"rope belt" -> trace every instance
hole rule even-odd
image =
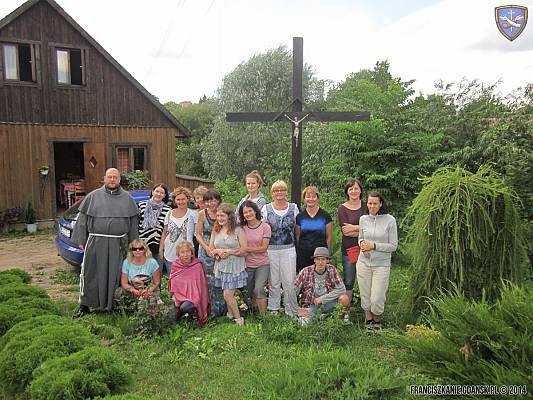
[[[89,233],[89,235],[84,248],[84,254],[81,265],[80,278],[80,287],[79,302],[81,305],[81,297],[84,296],[84,273],[85,255],[87,254],[87,250],[89,246],[90,239],[93,237],[98,237],[117,238],[119,239],[127,236],[127,233],[120,235],[99,234],[97,233]]]

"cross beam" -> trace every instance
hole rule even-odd
[[[370,118],[370,113],[365,111],[355,112],[333,112],[311,111],[303,111],[303,63],[303,38],[299,37],[293,37],[293,74],[292,93],[293,99],[290,105],[291,111],[284,110],[280,112],[230,112],[226,113],[226,122],[275,122],[288,121],[293,125],[292,146],[291,197],[291,201],[300,205],[301,187],[302,142],[301,137],[304,121],[326,122],[343,121],[351,122],[356,121],[368,121]]]

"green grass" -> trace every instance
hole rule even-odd
[[[330,398],[379,399],[409,399],[409,384],[435,383],[418,366],[407,362],[406,350],[392,344],[387,338],[387,332],[370,336],[366,334],[359,306],[355,305],[353,311],[358,317],[355,322],[345,325],[339,319],[331,317],[303,328],[285,316],[246,317],[245,326],[237,326],[224,318],[209,321],[206,326],[199,328],[190,324],[180,324],[165,336],[148,339],[134,336],[134,325],[130,317],[116,313],[93,313],[80,321],[122,356],[133,371],[133,383],[127,392],[142,398],[165,399],[218,399],[222,398],[241,399],[326,399]],[[394,329],[396,318],[394,311],[401,293],[404,289],[407,271],[397,267],[393,271],[386,311],[390,329]],[[68,317],[77,305],[63,301],[59,308]]]
[[[79,283],[79,274],[75,273],[71,271],[63,270],[58,270],[55,274],[51,276],[51,280],[52,279],[54,283],[64,285],[78,285]]]

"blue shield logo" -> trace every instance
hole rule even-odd
[[[514,5],[507,6],[495,7],[495,17],[497,26],[502,35],[510,41],[512,41],[518,37],[523,31],[527,23],[528,17],[528,10],[526,7]]]

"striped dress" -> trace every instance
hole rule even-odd
[[[160,241],[164,225],[165,216],[172,210],[171,207],[165,204],[161,212],[158,217],[158,223],[154,228],[143,230],[144,215],[148,200],[140,201],[138,205],[139,211],[139,238],[147,243],[155,259],[159,252]]]

